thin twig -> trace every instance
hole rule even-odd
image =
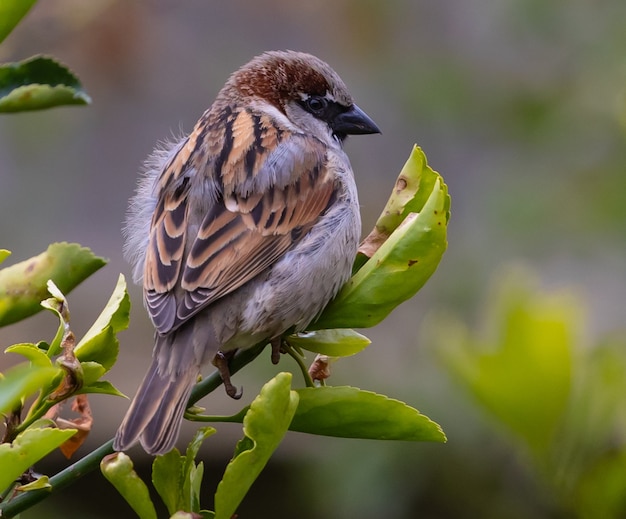
[[[283,343],[283,350],[295,360],[298,366],[302,373],[305,383],[306,387],[316,387],[309,373],[307,366],[305,365],[303,356],[296,351],[294,347],[287,342]]]

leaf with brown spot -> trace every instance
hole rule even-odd
[[[47,250],[40,255],[0,270],[0,326],[8,325],[25,318],[41,310],[40,302],[49,296],[47,286],[48,280],[53,280],[63,294],[68,293],[76,286],[94,272],[106,264],[106,260],[95,256],[91,251],[76,244],[56,243],[49,246]],[[7,255],[0,253],[0,258]]]
[[[409,200],[394,191],[386,209],[379,220],[380,228],[376,229],[376,241],[380,240],[380,235],[393,229],[388,238],[384,240],[369,260],[361,252],[357,257],[353,268],[355,272],[323,312],[319,319],[309,326],[308,330],[343,328],[363,328],[376,325],[401,303],[415,295],[435,271],[447,247],[447,227],[450,211],[450,197],[442,177],[427,166],[425,157],[419,148],[415,147],[401,174],[406,178],[413,174],[414,186],[409,182],[405,191],[418,189]],[[417,210],[404,215],[408,207]]]
[[[414,146],[411,155],[403,167],[396,181],[395,186],[383,210],[370,234],[362,241],[354,267],[355,272],[375,253],[410,213],[418,213],[422,211],[440,175],[430,168],[425,155],[419,146]],[[446,214],[445,222],[449,219],[449,197],[444,210]]]

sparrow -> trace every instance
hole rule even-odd
[[[228,353],[266,341],[275,347],[284,333],[303,331],[320,313],[349,277],[362,229],[355,179],[343,145],[347,135],[380,133],[376,123],[357,106],[343,81],[330,66],[311,54],[289,51],[274,51],[261,54],[232,74],[188,137],[158,147],[147,160],[127,213],[125,255],[133,265],[133,280],[143,284],[144,303],[156,331],[152,362],[113,441],[116,452],[126,450],[138,440],[149,455],[170,451],[177,439],[190,392],[205,365],[212,361],[220,371],[227,393],[237,399],[240,395],[230,381],[227,365]],[[279,354],[273,350],[272,360],[277,363]]]

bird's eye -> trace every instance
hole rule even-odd
[[[315,96],[311,96],[305,101],[306,107],[311,113],[318,115],[322,113],[326,109],[328,102],[326,98]]]

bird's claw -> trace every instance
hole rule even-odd
[[[224,383],[225,390],[228,396],[236,400],[239,400],[242,396],[243,392],[243,388],[241,388],[237,389],[230,381],[228,382],[229,383],[225,382]]]
[[[228,364],[230,359],[237,350],[232,350],[227,352],[218,351],[212,361],[213,364],[217,369],[222,379],[226,394],[233,399],[240,399],[243,393],[243,388],[237,389],[232,383]]]

